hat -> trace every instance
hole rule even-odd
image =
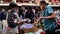
[[[10,9],[15,7],[19,7],[18,6],[16,3],[12,2],[9,4],[9,7]]]

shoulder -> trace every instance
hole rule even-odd
[[[49,5],[47,5],[46,8],[53,8]]]

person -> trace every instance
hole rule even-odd
[[[2,25],[2,30],[0,31],[4,31],[0,33],[4,33],[6,30],[7,24],[6,17],[7,11],[6,13],[5,9],[2,9],[1,13],[1,17],[2,23],[1,21]]]
[[[55,32],[54,31],[56,27],[55,14],[53,14],[53,10],[51,6],[47,5],[48,4],[44,1],[40,1],[40,7],[41,11],[40,12],[40,16],[41,22],[42,22],[44,26],[44,30],[46,33],[47,34],[54,34]]]
[[[10,12],[9,10],[7,17],[8,29],[7,27],[8,31],[10,28],[10,31],[14,34],[14,32],[17,34],[19,34],[18,29],[18,25],[19,19],[20,21],[17,11],[18,13],[18,5],[16,3],[12,2],[9,4],[9,8]]]
[[[60,10],[59,9],[55,9],[54,13],[56,16],[56,22],[57,26],[56,31],[55,29],[56,34],[60,34],[57,32],[60,32],[59,30],[60,28]]]
[[[54,12],[54,13],[56,16],[56,21],[59,29],[60,27],[60,10],[59,9]]]
[[[34,20],[34,14],[31,7],[28,7],[27,12],[25,14],[25,18],[27,18],[31,20],[30,23],[35,23],[33,22]]]
[[[1,34],[2,30],[2,16],[1,18],[2,14],[1,16],[1,10],[0,13],[0,34]]]
[[[22,6],[19,12],[19,16],[23,18],[24,20],[25,16],[26,11],[24,10],[26,10],[24,6]]]

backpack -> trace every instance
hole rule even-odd
[[[18,18],[15,16],[17,15],[12,14],[14,13],[9,13],[8,16],[7,20],[8,24],[8,27],[13,28],[15,28],[18,24],[18,23],[13,21]]]

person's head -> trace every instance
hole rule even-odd
[[[40,1],[40,8],[43,9],[46,7],[47,3],[44,1]]]
[[[9,4],[9,9],[13,10],[17,10],[18,9],[18,5],[16,3],[12,2]]]
[[[29,6],[27,9],[28,11],[26,12],[32,12],[32,7]]]

